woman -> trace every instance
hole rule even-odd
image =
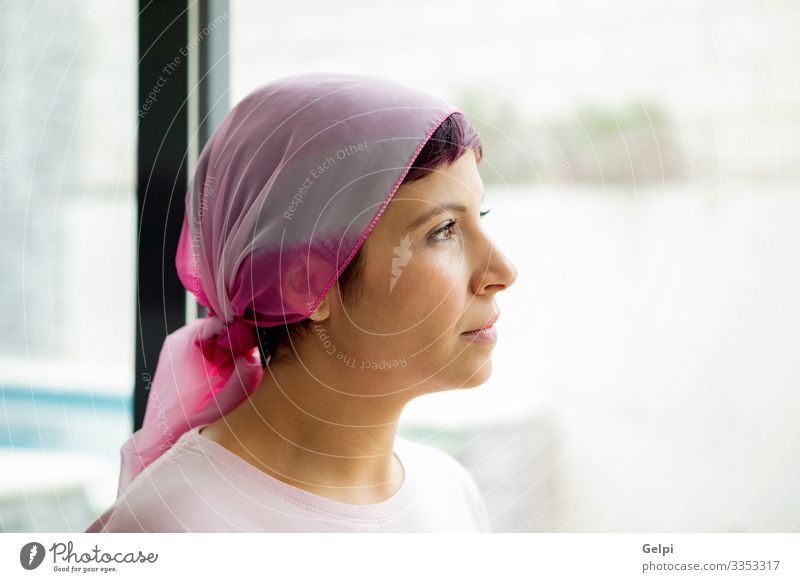
[[[481,227],[483,188],[477,166],[483,154],[479,138],[460,111],[442,100],[387,79],[349,74],[318,73],[289,76],[258,88],[234,108],[202,151],[186,200],[186,212],[176,262],[180,279],[210,314],[167,336],[154,376],[143,427],[123,445],[118,500],[85,531],[205,531],[491,531],[482,496],[468,471],[452,457],[432,446],[396,437],[397,424],[405,403],[422,394],[483,384],[490,374],[497,292],[513,284],[517,273]]]

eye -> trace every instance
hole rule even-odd
[[[452,228],[456,225],[457,221],[456,219],[452,219],[439,229],[432,233],[431,237],[434,241],[439,242],[444,242],[451,239],[448,237],[442,239],[442,235],[449,233]],[[479,215],[482,218],[488,214],[491,209],[487,209],[486,211],[480,211]]]
[[[444,225],[444,226],[432,233],[431,238],[436,242],[444,242],[450,239],[440,237],[446,233],[449,233],[452,228],[457,222],[454,218]]]

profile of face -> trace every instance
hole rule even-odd
[[[359,370],[376,378],[371,385],[386,394],[404,390],[409,399],[423,393],[477,386],[485,382],[491,374],[491,356],[495,343],[490,334],[464,335],[470,331],[486,327],[500,312],[496,299],[497,293],[510,287],[516,280],[517,270],[492,241],[482,221],[483,186],[473,151],[468,151],[451,164],[442,165],[430,174],[400,187],[364,243],[364,261],[351,298],[335,284],[317,310],[323,320],[319,323],[336,348],[330,355],[352,371]]]

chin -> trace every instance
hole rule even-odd
[[[492,369],[492,362],[490,357],[482,362],[477,364],[464,376],[463,381],[459,383],[459,387],[466,389],[481,386],[488,380],[491,375]]]

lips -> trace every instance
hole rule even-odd
[[[486,329],[494,325],[494,324],[498,319],[500,314],[501,313],[497,312],[490,317],[482,327],[476,328],[462,333],[471,333],[479,331],[483,329]]]

